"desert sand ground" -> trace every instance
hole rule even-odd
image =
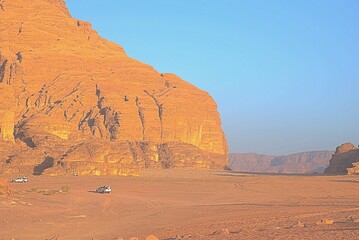
[[[0,239],[129,239],[134,236],[141,240],[152,234],[161,239],[310,239],[359,239],[359,223],[356,219],[359,215],[359,176],[286,176],[239,174],[224,171],[208,170],[153,170],[142,172],[141,177],[97,177],[69,176],[63,177],[29,176],[29,182],[24,184],[9,184],[15,193],[10,199],[0,198]],[[100,185],[110,185],[114,191],[110,194],[97,194],[93,191]],[[318,225],[315,223],[323,219],[335,220],[333,224]],[[16,176],[1,176],[10,179]]]

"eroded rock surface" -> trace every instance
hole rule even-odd
[[[202,167],[206,168],[224,166],[227,154],[227,146],[216,104],[209,94],[184,81],[172,74],[161,74],[150,66],[129,57],[121,47],[100,37],[89,23],[72,18],[63,0],[13,0],[1,2],[0,21],[0,157],[2,162],[1,173],[27,172],[56,174],[76,172],[80,174],[111,175],[125,175],[130,174],[143,167]]]
[[[325,171],[326,174],[336,175],[351,174],[359,174],[359,148],[355,146],[351,143],[344,143],[336,148],[336,152],[335,153],[330,160],[330,164],[329,166]]]

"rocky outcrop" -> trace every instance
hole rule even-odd
[[[246,172],[269,173],[296,174],[323,173],[324,169],[329,165],[329,160],[334,152],[331,151],[314,151],[310,152],[306,152],[298,153],[290,155],[282,156],[272,156],[260,154],[250,153],[237,153],[229,154],[229,162],[231,170],[237,172]]]
[[[325,170],[325,174],[334,175],[355,174],[359,174],[359,148],[355,146],[351,143],[345,143],[337,147],[335,153],[330,160],[330,163],[329,167]]]
[[[227,157],[227,146],[216,104],[209,94],[184,81],[172,74],[161,74],[150,66],[128,57],[121,47],[100,37],[92,28],[90,23],[78,20],[71,17],[63,0],[14,0],[1,2],[0,21],[0,144],[2,165],[0,171],[8,173],[17,172],[27,172],[57,174],[77,171],[83,174],[105,175],[103,174],[126,175],[139,168],[154,167],[219,167],[224,165]]]

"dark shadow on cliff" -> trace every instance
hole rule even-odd
[[[40,164],[34,167],[34,170],[33,175],[42,175],[43,171],[49,168],[53,167],[54,163],[54,158],[50,157],[45,157],[44,161]]]

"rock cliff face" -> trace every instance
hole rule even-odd
[[[330,151],[313,151],[311,152],[305,152],[284,156],[271,156],[259,154],[251,153],[239,153],[229,154],[229,164],[232,171],[241,172],[273,173],[292,174],[304,174],[317,172],[322,174],[324,170],[329,164],[329,160],[334,152]]]
[[[330,160],[330,164],[328,168],[325,170],[325,174],[335,175],[352,174],[359,174],[359,148],[350,143],[345,143],[337,147],[335,153]]]
[[[150,167],[166,168],[173,167],[214,167],[223,166],[227,157],[227,146],[216,104],[209,94],[184,81],[172,74],[160,74],[150,66],[128,57],[121,47],[100,37],[91,27],[90,23],[78,20],[71,17],[63,0],[12,0],[0,2],[0,158],[3,163],[1,167],[1,172],[26,172],[60,174],[77,171],[81,174],[97,174],[125,175],[135,173],[137,168]]]

